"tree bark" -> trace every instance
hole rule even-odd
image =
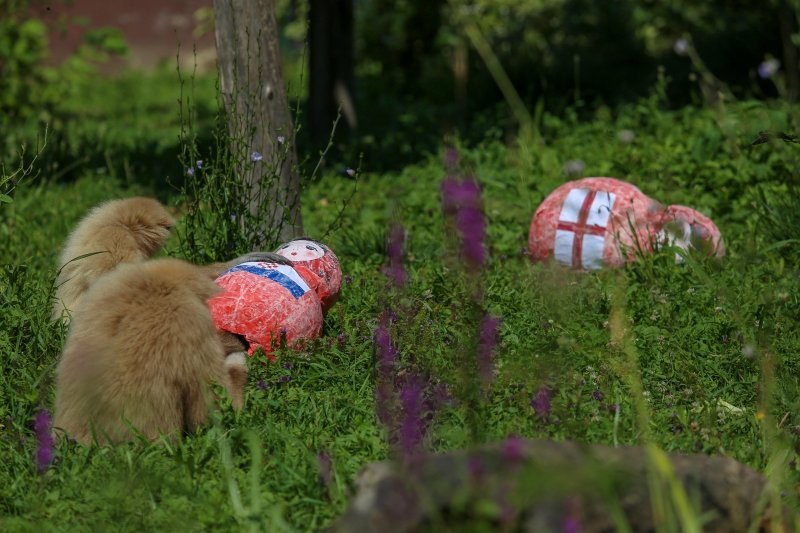
[[[316,147],[323,145],[330,138],[333,123],[340,108],[345,121],[345,125],[352,130],[357,126],[357,120],[353,96],[354,76],[354,23],[353,0],[310,0],[309,9],[309,64],[310,68],[309,99],[309,122],[312,141]]]
[[[303,234],[300,201],[301,184],[295,145],[295,133],[283,76],[274,0],[252,0],[235,2],[231,0],[214,0],[215,28],[222,98],[229,121],[230,150],[237,163],[238,175],[247,184],[248,206],[252,218],[258,225],[256,234],[261,237],[256,245],[261,246],[272,244],[277,240],[286,241]]]

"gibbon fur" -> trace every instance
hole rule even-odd
[[[175,222],[162,204],[151,198],[137,197],[103,203],[86,214],[67,240],[61,255],[53,317],[73,317],[57,373],[55,427],[80,442],[117,442],[131,439],[136,430],[151,440],[159,434],[193,430],[207,418],[210,399],[208,387],[214,382],[226,388],[236,409],[242,409],[247,378],[246,353],[248,345],[242,337],[215,329],[206,302],[219,288],[212,280],[239,263],[250,261],[286,262],[286,258],[270,252],[253,252],[230,261],[199,266],[175,259],[150,260],[166,241]]]
[[[212,383],[220,384],[227,389],[236,408],[242,408],[245,373],[244,355],[239,353],[226,357],[222,342],[214,327],[206,301],[219,289],[203,269],[178,259],[160,259],[139,263],[121,264],[95,281],[82,296],[80,305],[74,311],[63,354],[57,368],[57,384],[54,427],[82,443],[127,441],[139,432],[148,439],[155,439],[161,434],[174,435],[178,432],[190,432],[206,421],[213,395],[209,388]]]
[[[64,316],[68,321],[70,313],[75,311],[82,296],[100,276],[109,272],[121,264],[144,261],[160,250],[176,222],[163,205],[153,198],[133,197],[104,203],[91,210],[81,221],[67,239],[59,260],[59,271],[56,281],[56,299],[52,315],[54,320]]]
[[[131,439],[130,425],[152,439],[158,434],[192,430],[208,416],[207,386],[214,381],[226,387],[237,410],[243,406],[247,375],[245,354],[248,344],[237,335],[215,330],[205,301],[219,288],[212,281],[222,272],[244,261],[281,261],[285,259],[272,253],[254,252],[230,261],[199,266],[177,260],[148,260],[164,245],[175,222],[164,206],[151,198],[137,197],[107,202],[91,210],[70,235],[61,255],[53,319],[73,317],[57,374],[56,424],[69,435],[82,442],[91,442],[94,434],[101,442]]]

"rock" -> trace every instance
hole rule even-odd
[[[757,506],[767,481],[760,473],[732,459],[720,456],[669,454],[644,447],[613,447],[544,440],[510,439],[504,442],[476,448],[426,456],[403,468],[387,462],[373,463],[364,468],[356,480],[356,492],[345,512],[331,528],[333,532],[369,531],[403,532],[429,528],[457,530],[483,522],[492,528],[528,531],[557,531],[578,530],[584,532],[617,531],[622,524],[634,531],[650,531],[671,525],[681,530],[680,513],[676,511],[675,487],[679,484],[695,518],[701,518],[703,532],[747,531],[752,522],[764,527],[769,513]],[[652,498],[654,486],[662,496]]]

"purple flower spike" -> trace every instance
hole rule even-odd
[[[579,497],[570,497],[565,503],[565,513],[562,520],[561,527],[561,533],[578,533],[582,530],[581,526],[580,515],[581,502]]]
[[[483,464],[479,458],[473,455],[469,457],[468,462],[468,470],[472,479],[475,480],[480,480],[484,476],[485,472],[485,468]]]
[[[502,449],[503,457],[508,461],[513,463],[519,461],[524,458],[524,441],[518,436],[510,436],[503,442]]]
[[[390,321],[389,314],[384,312],[374,333],[374,340],[376,348],[376,364],[377,368],[376,389],[376,410],[380,421],[390,427],[393,418],[391,406],[393,397],[392,374],[397,354],[397,350],[393,344],[388,326]]]
[[[397,355],[397,351],[392,342],[391,335],[388,329],[388,317],[382,318],[381,322],[375,332],[375,341],[377,349],[378,370],[382,374],[391,372],[394,366],[394,362]]]
[[[481,266],[486,262],[486,250],[484,245],[485,231],[485,221],[482,212],[478,209],[469,207],[461,209],[457,215],[456,224],[462,239],[462,249],[465,259],[474,265]]]
[[[498,341],[499,327],[501,322],[500,318],[492,315],[486,314],[482,320],[480,328],[480,335],[478,351],[478,367],[484,387],[488,387],[494,378],[492,353]]]
[[[445,149],[444,159],[444,163],[445,171],[449,174],[455,174],[457,170],[459,163],[459,155],[457,150],[453,147],[449,147]]]
[[[445,215],[455,216],[455,224],[461,239],[463,255],[468,262],[477,266],[482,266],[486,260],[486,250],[484,245],[486,226],[481,204],[481,196],[479,184],[473,179],[460,181],[449,177],[443,181],[441,187],[442,205]]]
[[[413,377],[406,382],[400,392],[400,399],[403,409],[404,417],[402,425],[400,429],[400,443],[403,454],[407,460],[413,459],[418,451],[422,440],[424,426],[423,417],[423,389],[421,381],[417,377]]]
[[[54,459],[54,440],[51,433],[51,428],[52,422],[50,414],[45,409],[40,409],[37,413],[34,422],[34,432],[38,443],[36,455],[36,459],[38,471],[42,473],[46,471],[52,463]]]
[[[563,520],[561,529],[562,533],[579,533],[581,530],[579,521],[577,517],[573,516],[566,516]]]
[[[402,225],[395,223],[390,227],[388,246],[387,245],[388,266],[383,271],[396,287],[401,288],[407,283],[408,276],[403,265],[403,255],[405,239],[405,231]]]
[[[332,477],[332,461],[330,455],[324,450],[317,453],[317,460],[319,468],[319,481],[321,485],[326,487],[330,485]]]
[[[532,399],[530,403],[534,410],[537,416],[543,419],[549,415],[551,408],[551,391],[548,387],[543,385],[540,388]]]
[[[465,180],[463,181],[452,178],[448,178],[442,182],[441,189],[443,207],[445,214],[455,214],[459,208],[467,207],[480,208],[480,188],[478,184],[475,180]]]

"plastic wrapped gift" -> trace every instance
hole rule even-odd
[[[319,337],[322,328],[324,313],[338,298],[342,278],[338,260],[331,250],[324,245],[315,241],[302,239],[280,246],[276,253],[288,259],[287,264],[259,261],[242,263],[221,274],[215,282],[224,290],[209,301],[209,305],[215,325],[220,330],[242,336],[248,342],[250,354],[260,347],[268,356],[279,346],[297,347],[302,345],[302,341]]]
[[[673,245],[687,250],[694,249],[704,250],[710,255],[724,256],[725,251],[720,231],[711,220],[692,208],[674,205],[666,207],[646,195],[633,185],[613,178],[591,177],[565,183],[552,192],[537,209],[531,222],[528,247],[532,261],[545,261],[551,259],[576,269],[593,270],[608,266],[621,266],[634,258],[637,252],[650,253],[658,246]]]

